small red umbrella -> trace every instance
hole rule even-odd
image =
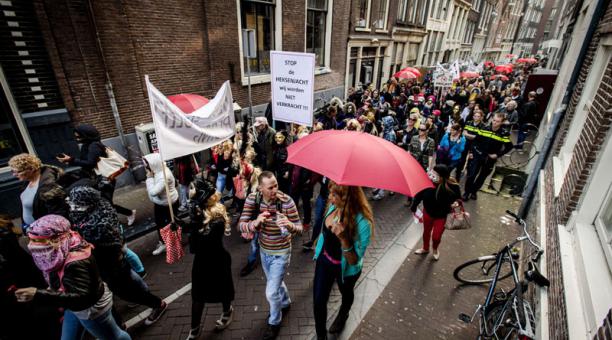
[[[407,67],[401,70],[396,73],[397,74],[401,72],[407,71],[412,73],[416,75],[418,77],[422,76],[422,75],[419,69],[412,67]]]
[[[395,73],[393,76],[399,79],[415,79],[419,77],[420,76],[420,72],[418,73],[416,73],[411,70],[409,70],[413,68],[408,67],[408,68],[403,69]]]
[[[508,65],[499,65],[495,67],[495,71],[497,72],[504,73],[511,73],[513,70],[512,66]]]
[[[314,133],[299,140],[288,147],[288,163],[294,164],[324,175],[341,185],[360,186],[384,189],[412,196],[424,189],[433,186],[425,171],[412,155],[399,147],[383,139],[367,133],[362,132],[339,130],[328,130]]]
[[[484,64],[485,67],[495,67],[495,64],[491,61],[485,61]]]
[[[514,58],[518,55],[512,54],[508,54],[507,53],[506,58]]]
[[[193,112],[205,105],[210,101],[202,96],[194,94],[179,94],[166,97],[180,109],[184,112],[188,114]]]
[[[533,58],[520,58],[515,61],[518,63],[536,63],[538,62],[537,59]]]
[[[503,81],[508,81],[509,79],[506,75],[500,74],[496,75],[492,75],[490,79],[493,80],[495,80],[498,76],[502,78],[500,79]]]
[[[480,77],[480,74],[476,72],[466,71],[465,72],[461,72],[460,75],[461,78],[476,78]]]

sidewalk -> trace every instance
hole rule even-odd
[[[269,310],[265,295],[265,278],[260,267],[244,279],[239,277],[239,271],[246,261],[249,246],[240,237],[238,233],[233,232],[231,236],[225,239],[225,244],[232,256],[232,268],[236,293],[234,321],[229,328],[220,333],[213,333],[214,323],[221,313],[221,305],[207,305],[203,319],[203,333],[200,339],[260,339],[266,327],[266,318]],[[311,339],[314,335],[314,321],[312,309],[312,283],[314,275],[314,264],[311,253],[302,253],[301,245],[310,235],[305,235],[294,238],[291,262],[286,279],[292,301],[291,309],[283,320],[279,339]],[[366,286],[368,274],[374,269],[380,268],[380,261],[390,257],[399,265],[403,258],[391,257],[388,253],[401,234],[408,230],[412,218],[409,209],[403,206],[404,198],[398,195],[371,204],[374,209],[376,226],[375,237],[364,260],[364,268],[358,288]],[[188,253],[180,264],[166,265],[164,256],[155,257],[150,255],[157,241],[157,233],[149,233],[129,243],[130,248],[140,255],[149,274],[146,280],[153,293],[165,299],[177,291],[190,283],[191,268],[193,257]],[[180,296],[174,295],[175,300],[170,304],[167,311],[157,323],[148,328],[139,323],[128,330],[134,339],[185,339],[190,329],[191,301],[189,291]],[[143,185],[138,185],[117,192],[117,202],[131,209],[138,209],[136,226],[145,226],[152,221],[152,206],[149,202]],[[117,300],[116,305],[126,321],[145,311],[144,307],[129,308],[125,302]],[[334,289],[329,305],[329,319],[333,318],[339,305],[339,293]],[[418,237],[419,231],[413,233]],[[377,295],[370,299],[375,300]]]
[[[477,320],[472,324],[465,324],[457,319],[460,313],[473,314],[477,304],[484,302],[488,286],[461,286],[452,276],[454,269],[460,264],[475,257],[497,251],[506,240],[510,240],[520,234],[520,229],[502,225],[498,220],[507,209],[516,210],[519,200],[485,194],[481,192],[477,201],[466,202],[466,208],[472,215],[472,228],[464,231],[445,231],[440,248],[441,258],[436,263],[431,256],[417,255],[411,252],[350,338],[355,340],[388,339],[473,339],[477,337]]]

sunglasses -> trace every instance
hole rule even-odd
[[[419,131],[424,131],[424,132],[428,130],[426,129],[419,129]]]
[[[419,119],[413,118],[408,119],[412,121],[416,121]]]

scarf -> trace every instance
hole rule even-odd
[[[28,246],[36,266],[42,271],[46,281],[49,283],[49,273],[57,271],[61,281],[65,266],[72,262],[88,258],[91,254],[91,246],[77,233],[70,230],[70,222],[62,216],[56,215],[47,215],[31,223],[28,233],[30,240]]]
[[[98,191],[90,187],[81,186],[71,190],[69,195],[70,217],[76,230],[89,242],[96,246],[105,246],[122,245],[122,237],[119,228],[119,221],[116,212],[109,201],[101,197]]]

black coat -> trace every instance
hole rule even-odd
[[[76,311],[83,310],[93,306],[102,296],[104,292],[103,280],[101,280],[93,255],[88,258],[70,263],[64,268],[64,274],[61,282],[65,291],[59,291],[60,285],[59,277],[53,273],[50,274],[50,290],[37,290],[34,300],[35,302],[65,308]]]
[[[95,169],[100,158],[106,156],[106,151],[105,147],[100,140],[100,134],[94,126],[89,124],[81,124],[74,129],[81,137],[81,141],[82,143],[79,156],[71,158],[69,164],[75,166],[80,166],[82,169],[82,173],[83,177],[95,177],[94,169]]]
[[[62,187],[57,183],[63,172],[62,170],[54,166],[48,165],[43,165],[41,168],[41,175],[38,188],[34,197],[32,214],[34,219],[39,219],[39,218],[49,214],[56,214],[68,218],[68,207],[65,201],[66,193]],[[21,189],[25,190],[27,184]]]
[[[6,229],[0,228],[0,307],[0,339],[6,340],[21,339],[59,339],[61,332],[61,319],[62,314],[57,308],[17,302],[13,291],[8,288],[12,286],[16,288],[35,287],[39,289],[44,289],[48,286],[41,272],[35,265],[31,256],[19,244],[17,237]],[[32,327],[31,319],[37,321],[36,327]]]
[[[233,301],[235,292],[234,288],[231,269],[231,255],[224,247],[223,242],[225,223],[223,219],[219,217],[212,220],[208,223],[208,228],[196,229],[192,230],[190,238],[191,250],[195,253],[192,270],[192,300],[207,303],[215,303]]]
[[[453,184],[449,184],[450,191],[445,190],[445,188],[440,188],[438,189],[439,185],[434,188],[428,188],[423,190],[416,195],[413,201],[411,208],[412,212],[415,212],[419,204],[423,202],[424,211],[430,216],[437,219],[444,218],[450,213],[452,203],[461,198],[461,194],[459,185]]]

